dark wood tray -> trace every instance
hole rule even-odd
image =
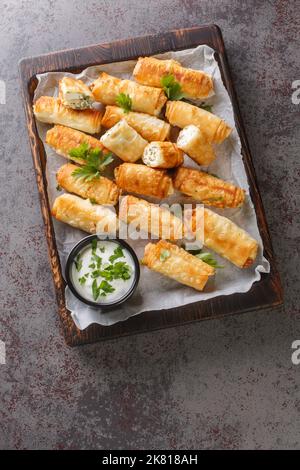
[[[190,322],[279,305],[284,301],[279,274],[276,267],[269,233],[248,144],[228,64],[221,32],[217,25],[209,25],[194,28],[177,30],[155,35],[135,38],[81,48],[52,53],[36,57],[21,59],[19,66],[20,77],[30,142],[40,197],[42,213],[45,225],[50,260],[63,332],[68,345],[72,346],[168,327],[180,325]],[[133,59],[141,55],[151,55],[168,51],[194,47],[200,44],[206,44],[215,50],[224,83],[232,100],[237,128],[241,139],[243,158],[249,182],[251,195],[257,215],[258,224],[265,249],[264,253],[271,266],[270,274],[262,274],[261,280],[255,283],[247,293],[224,296],[172,309],[144,313],[109,327],[103,327],[95,324],[82,331],[77,329],[65,305],[64,291],[65,287],[58,255],[47,193],[47,184],[45,174],[45,164],[46,158],[43,144],[38,135],[32,108],[34,91],[37,85],[36,74],[53,71],[70,71],[76,73],[89,66]]]

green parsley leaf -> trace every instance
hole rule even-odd
[[[203,103],[202,103],[198,106],[203,109],[204,109],[204,110],[209,112],[212,113],[212,105],[207,104]]]
[[[196,255],[195,256],[200,259],[204,262],[215,268],[224,268],[224,266],[220,265],[218,265],[217,261],[212,257],[211,253],[207,253],[209,252],[205,253],[200,253]]]
[[[102,150],[98,148],[90,148],[88,144],[81,144],[79,147],[71,149],[69,153],[72,159],[76,160],[76,159],[84,162],[83,166],[77,168],[72,172],[72,176],[77,178],[81,178],[85,181],[90,181],[96,178],[100,178],[101,173],[105,168],[108,165],[113,161],[113,157],[111,153],[104,154]],[[91,204],[96,203],[97,202],[90,198]]]
[[[103,246],[99,248],[100,252],[103,253],[105,252],[105,247]]]
[[[97,245],[97,239],[93,239],[91,243],[92,249],[92,254],[95,254],[96,253]]]
[[[78,279],[80,284],[83,285],[86,283],[87,276],[85,275],[79,278]]]
[[[168,250],[161,250],[160,255],[160,261],[164,262],[165,261],[170,257],[170,251]]]
[[[96,263],[96,267],[99,269],[102,263],[102,258],[94,253],[92,255],[92,261],[95,261]]]
[[[180,83],[178,83],[175,79],[173,74],[169,74],[161,78],[161,85],[165,93],[169,100],[180,100],[183,98],[184,94],[182,93],[182,89]]]
[[[57,192],[58,191],[62,191],[62,187],[58,184],[56,187]]]
[[[121,246],[119,246],[114,250],[114,254],[109,257],[109,261],[112,263],[117,259],[123,257],[124,257],[123,248],[122,250]]]
[[[81,270],[82,266],[82,260],[80,259],[81,257],[80,253],[79,253],[74,261],[76,269],[79,272]]]
[[[100,284],[99,289],[103,290],[106,294],[109,293],[111,293],[115,291],[115,287],[114,289],[111,284],[109,284],[106,280],[102,280]]]
[[[88,267],[92,269],[95,269],[96,265],[95,263],[91,263]]]
[[[97,202],[96,199],[92,198],[89,198],[90,203],[94,205],[98,203]]]
[[[91,273],[91,277],[94,279],[100,276],[100,270],[96,270]]]
[[[97,285],[97,281],[95,278],[92,284],[92,292],[94,300],[96,301],[99,296],[100,292],[100,287],[99,289]]]
[[[90,146],[86,143],[82,143],[81,145],[70,150],[69,154],[71,158],[75,159],[86,160],[87,158],[89,147]]]
[[[123,109],[124,112],[127,113],[132,110],[132,100],[128,94],[123,93],[119,93],[116,98],[116,104]]]
[[[109,281],[112,281],[113,280],[113,276],[111,272],[106,268],[105,270],[101,270],[100,272],[100,276],[104,278]]]

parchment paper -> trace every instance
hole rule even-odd
[[[270,269],[269,263],[263,256],[263,247],[257,224],[256,214],[250,197],[247,179],[241,155],[241,145],[235,125],[232,106],[227,92],[222,82],[220,71],[214,57],[214,51],[207,46],[198,46],[197,48],[176,52],[170,52],[154,56],[166,59],[172,58],[177,59],[183,66],[206,71],[214,77],[215,94],[205,101],[213,106],[213,113],[223,118],[233,129],[229,138],[216,147],[217,159],[208,167],[204,168],[224,179],[232,182],[244,188],[247,193],[246,201],[242,208],[221,210],[211,209],[229,218],[248,232],[259,242],[259,252],[255,264],[249,269],[241,270],[214,253],[212,254],[225,269],[218,269],[214,278],[209,280],[204,292],[199,292],[153,272],[141,266],[141,277],[137,291],[131,299],[120,307],[112,311],[103,313],[98,309],[91,308],[82,303],[66,288],[66,304],[78,328],[83,330],[92,323],[98,323],[102,325],[111,325],[148,310],[155,311],[153,315],[159,315],[161,310],[197,302],[222,295],[228,295],[240,292],[246,292],[251,288],[252,284],[260,279],[262,273],[268,273]],[[74,245],[87,234],[54,220],[54,227],[58,249],[63,271],[68,254]],[[101,70],[121,78],[130,78],[136,61],[127,61],[105,65],[89,67],[80,74],[74,76],[89,84],[98,76]],[[67,161],[59,156],[49,147],[45,145],[47,156],[47,170],[48,194],[51,205],[56,197],[61,194],[56,188],[55,174],[59,167]],[[64,76],[73,74],[62,72],[42,74],[38,76],[39,83],[35,93],[35,99],[43,95],[58,96],[58,81]],[[141,259],[147,240],[128,241]],[[52,126],[38,123],[38,132],[45,143],[45,132]],[[190,159],[185,156],[185,166],[200,168]],[[181,203],[187,200],[181,197]]]

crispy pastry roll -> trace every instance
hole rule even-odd
[[[129,224],[129,234],[133,239],[132,235],[136,230],[139,234],[140,231],[151,234],[153,237],[174,240],[182,239],[184,235],[184,231],[182,221],[165,208],[155,204],[150,203],[144,200],[129,195],[122,198],[119,210],[119,219]]]
[[[240,268],[246,268],[252,265],[256,258],[258,249],[258,244],[256,240],[251,237],[248,233],[227,218],[215,213],[208,209],[197,208],[193,212],[193,221],[194,225],[193,229],[196,234],[196,238],[198,238],[208,247]],[[203,233],[199,232],[199,237],[197,237],[197,229],[196,222],[199,227],[199,220],[204,217],[203,228]],[[198,222],[195,221],[197,217]]]
[[[185,285],[192,287],[197,290],[203,290],[210,276],[214,275],[215,271],[211,266],[177,246],[164,240],[161,240],[155,244],[151,243],[147,244],[145,248],[144,256],[141,263],[150,269],[173,279]]]
[[[69,225],[92,234],[95,233],[116,233],[117,219],[115,212],[104,206],[93,204],[90,201],[71,194],[63,194],[56,198],[53,205],[51,213],[56,219]]]
[[[184,159],[182,150],[179,149],[175,143],[169,142],[151,142],[145,147],[142,159],[145,164],[146,165],[153,168],[159,168],[163,169],[174,168],[182,165]]]
[[[33,108],[36,119],[42,122],[51,124],[59,124],[86,132],[90,134],[94,134],[100,132],[101,126],[102,113],[100,111],[89,109],[79,111],[65,107],[58,98],[46,96],[42,96],[34,104]]]
[[[146,146],[148,142],[144,139],[130,126],[127,123],[123,118],[121,121],[120,121],[110,129],[100,138],[100,142],[107,148],[114,153],[121,159],[128,162],[134,162],[140,159]]]
[[[225,139],[228,137],[232,129],[227,124],[227,123],[217,116],[203,109],[183,101],[167,101],[166,116],[170,124],[183,128],[191,124],[193,124],[201,129],[201,130],[206,136],[209,142],[221,143]]]
[[[212,144],[208,142],[206,137],[204,133],[199,128],[194,125],[189,125],[182,129],[179,134],[177,141],[177,146],[187,154],[191,158],[200,165],[209,165],[215,158],[215,153]]]
[[[211,95],[213,91],[213,81],[211,76],[202,71],[182,67],[180,63],[174,60],[161,60],[151,57],[140,57],[134,69],[133,74],[136,81],[144,85],[147,85],[155,87],[162,87],[161,80],[164,76],[172,74],[176,81],[180,83],[183,92],[186,98],[195,99],[204,99]]]
[[[59,97],[61,101],[64,106],[69,108],[82,110],[91,108],[94,101],[93,95],[88,86],[84,84],[81,80],[77,80],[73,78],[69,77],[63,77],[59,82]]]
[[[163,141],[169,138],[171,126],[164,121],[148,114],[135,112],[126,112],[121,108],[117,106],[107,106],[101,123],[103,127],[110,128],[122,119],[125,119],[127,123],[137,131],[142,137],[148,141]]]
[[[148,196],[152,196],[157,198],[164,199],[173,193],[173,188],[172,179],[167,175],[165,171],[153,169],[141,164],[127,163],[123,163],[115,169],[115,177],[117,186],[122,189],[131,192]]]
[[[57,125],[47,131],[46,136],[46,143],[50,146],[60,155],[68,159],[72,159],[69,153],[72,149],[80,146],[81,144],[86,143],[88,144],[90,148],[98,148],[101,150],[105,151],[103,144],[97,139],[77,130],[68,127]],[[83,163],[85,162],[76,159],[76,163]]]
[[[67,191],[78,195],[85,199],[90,199],[90,201],[97,204],[112,205],[117,205],[119,194],[119,190],[114,182],[105,177],[101,176],[90,181],[86,181],[81,178],[77,178],[71,174],[79,167],[70,163],[68,163],[59,168],[56,177],[58,184]]]
[[[196,199],[204,204],[221,208],[235,208],[241,206],[244,202],[245,196],[245,192],[242,188],[237,187],[230,183],[204,172],[188,168],[182,167],[175,171],[173,182],[175,188],[183,193]]]
[[[131,98],[132,102],[132,110],[157,116],[166,102],[167,99],[162,89],[145,86],[141,85],[130,80],[122,80],[102,72],[97,80],[95,80],[91,86],[92,92],[95,100],[107,105],[113,105],[117,104],[117,98],[120,93],[123,93]]]

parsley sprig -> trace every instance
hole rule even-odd
[[[123,93],[119,93],[117,97],[116,98],[116,104],[123,109],[124,112],[127,113],[132,110],[132,100],[128,94]]]
[[[108,165],[113,161],[113,157],[111,153],[104,154],[102,150],[98,148],[91,148],[87,143],[83,143],[77,147],[70,150],[69,154],[72,159],[76,161],[84,162],[83,166],[79,167],[72,172],[72,176],[77,178],[81,178],[86,181],[90,181],[96,178],[99,178],[101,173],[105,168]]]
[[[217,269],[218,268],[224,268],[224,266],[218,264],[217,260],[215,260],[211,254],[212,253],[206,252],[202,252],[202,250],[200,249],[192,249],[190,250],[185,250],[187,251],[191,254],[202,260],[204,262]]]
[[[212,105],[207,104],[203,102],[203,103],[200,104],[199,107],[211,113],[212,113]]]
[[[178,83],[175,79],[173,74],[169,74],[161,78],[161,85],[165,93],[169,100],[181,100],[184,96],[180,83]]]

